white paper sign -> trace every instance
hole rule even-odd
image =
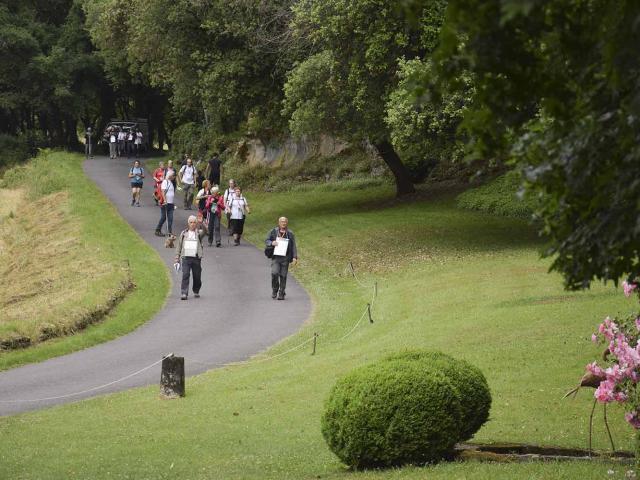
[[[277,245],[275,246],[274,253],[275,256],[286,256],[289,239],[285,238],[277,238]]]
[[[189,240],[185,239],[184,242],[184,255],[187,257],[195,257],[197,253],[197,240]]]

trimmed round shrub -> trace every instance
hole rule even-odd
[[[425,351],[408,351],[390,356],[385,360],[398,361],[419,362],[423,368],[435,370],[444,374],[452,383],[459,393],[462,409],[462,429],[459,441],[469,440],[488,419],[492,400],[488,384],[484,375],[478,368],[463,360],[456,359],[441,352]]]
[[[491,402],[490,392],[485,378],[479,370],[468,363],[438,352],[409,351],[392,355],[372,364],[356,369],[338,381],[329,395],[322,421],[322,433],[331,450],[346,464],[356,469],[436,462],[449,456],[457,442],[468,439],[487,421]]]
[[[355,370],[338,381],[330,394],[322,420],[322,433],[330,448],[344,463],[356,469],[399,465],[409,463],[426,463],[438,461],[450,453],[460,437],[462,410],[458,392],[450,380],[442,373],[421,368],[420,362],[400,360],[385,360]]]

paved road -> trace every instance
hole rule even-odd
[[[110,342],[57,358],[0,373],[0,415],[8,415],[159,382],[160,365],[108,387],[69,397],[64,395],[87,390],[118,380],[151,364],[170,352],[185,357],[187,376],[206,371],[221,363],[246,359],[295,332],[310,314],[311,304],[307,294],[291,276],[287,288],[287,298],[284,302],[271,300],[268,261],[260,250],[246,244],[235,247],[223,238],[223,248],[206,248],[203,260],[203,285],[200,299],[180,300],[179,276],[172,272],[172,288],[164,308],[151,320],[133,332]],[[130,161],[98,157],[85,163],[85,171],[139,234],[158,251],[171,271],[174,251],[164,248],[163,239],[154,236],[154,230],[160,211],[153,204],[150,190],[151,182],[145,181],[141,207],[131,207],[127,175]],[[174,231],[181,231],[189,212],[177,209],[174,221]],[[14,401],[49,398],[62,397],[32,402]],[[126,255],[135,263],[135,251]]]

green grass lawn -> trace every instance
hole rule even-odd
[[[246,193],[254,211],[245,227],[250,239],[259,244],[279,215],[287,215],[298,239],[301,263],[293,271],[315,299],[314,317],[297,334],[274,347],[268,354],[283,352],[319,332],[318,353],[312,357],[310,346],[270,361],[216,370],[187,380],[187,397],[176,401],[160,400],[154,386],[0,420],[0,478],[25,479],[70,478],[301,479],[324,478],[401,479],[624,478],[627,467],[607,463],[491,464],[471,462],[356,473],[346,470],[327,448],[320,433],[320,417],[326,396],[337,378],[351,369],[394,351],[415,347],[441,350],[474,363],[485,372],[494,397],[490,419],[473,440],[480,442],[521,442],[585,448],[592,391],[582,391],[574,401],[561,398],[578,381],[585,365],[601,352],[588,341],[599,320],[607,314],[626,313],[637,306],[611,287],[598,286],[584,293],[563,292],[560,276],[546,273],[549,262],[539,260],[537,236],[520,220],[461,210],[447,195],[410,202],[395,202],[390,186],[329,191],[323,188],[276,194]],[[610,421],[618,449],[631,449],[633,432],[622,419],[622,409],[611,408]],[[365,321],[344,340],[370,300],[374,280],[379,286],[373,310],[374,324]],[[603,450],[608,445],[599,407],[595,423],[594,446]],[[351,260],[365,288],[357,284],[345,268]],[[267,286],[255,295],[269,295]]]
[[[80,239],[80,253],[66,253],[56,263],[52,254],[44,258],[53,265],[45,270],[60,282],[66,282],[66,287],[73,288],[65,305],[70,312],[79,307],[90,309],[92,304],[103,302],[103,291],[117,287],[121,279],[115,275],[97,277],[86,271],[86,262],[98,263],[101,270],[119,272],[127,265],[136,288],[127,295],[106,318],[75,335],[53,339],[26,349],[0,352],[0,370],[61,355],[106,341],[131,331],[151,318],[164,304],[169,286],[169,277],[162,259],[121,217],[99,189],[82,172],[83,155],[48,150],[22,167],[16,167],[6,172],[1,188],[20,188],[26,191],[26,202],[37,206],[39,200],[61,191],[67,192],[65,209]],[[43,244],[69,233],[69,229],[61,228],[65,231],[51,231],[37,241]],[[43,277],[33,265],[33,282]],[[43,215],[41,205],[35,215]],[[35,295],[33,302],[43,302]]]

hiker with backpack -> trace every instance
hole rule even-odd
[[[292,231],[288,229],[288,220],[285,216],[278,219],[278,225],[270,231],[265,241],[265,254],[271,261],[272,299],[284,300],[289,264],[296,264],[298,260],[297,249],[295,237]]]
[[[175,188],[174,183],[175,171],[171,169],[167,171],[167,173],[160,187],[159,205],[161,210],[161,216],[155,231],[155,235],[158,236],[163,237],[162,228],[166,220],[167,224],[168,234],[172,236],[172,227],[174,210]]]
[[[186,162],[180,169],[178,175],[178,179],[184,192],[184,207],[187,211],[192,209],[193,197],[196,180],[196,170],[191,158],[187,156]]]
[[[135,160],[135,161],[129,172],[128,176],[131,184],[132,194],[131,206],[136,206],[140,207],[140,196],[141,190],[143,186],[144,170],[140,164],[139,160]]]
[[[221,217],[222,213],[225,209],[224,199],[222,195],[221,195],[217,186],[213,186],[211,189],[211,194],[208,198],[205,207],[208,217],[208,245],[212,247],[213,240],[215,235],[216,247],[221,247]]]

